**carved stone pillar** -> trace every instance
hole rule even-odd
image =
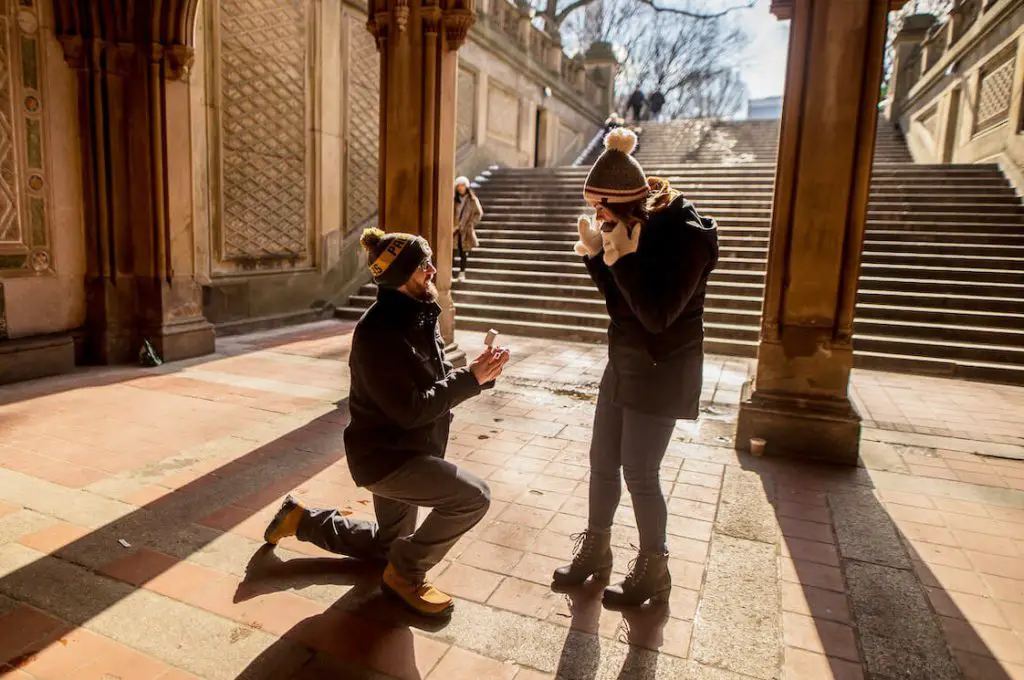
[[[920,49],[936,20],[932,14],[906,16],[900,30],[894,40],[894,60],[889,84],[887,108],[887,119],[895,124],[903,112],[903,107],[910,90],[917,81],[927,62],[924,56],[917,57],[914,53]],[[916,68],[916,73],[912,72]]]
[[[767,451],[853,464],[858,457],[860,418],[847,395],[853,359],[853,321],[870,183],[889,0],[775,0],[772,10],[781,18],[791,18],[789,55],[777,169],[761,334],[755,383],[745,385],[735,446],[748,451],[751,437],[767,439]]]
[[[546,65],[548,69],[557,74],[561,74],[562,68],[562,64],[564,57],[564,53],[560,38],[556,36],[550,39],[546,47]]]
[[[517,17],[517,31],[518,41],[520,45],[528,54],[532,54],[531,46],[532,20],[532,10],[528,7],[519,7]]]
[[[614,52],[614,46],[608,42],[594,42],[588,50],[585,56],[586,69],[591,74],[593,79],[600,87],[595,104],[599,106],[603,116],[609,115],[614,107],[614,85],[620,66]]]
[[[106,364],[136,361],[143,339],[149,339],[164,359],[174,360],[210,353],[214,348],[213,328],[203,317],[201,289],[197,282],[192,214],[192,188],[188,74],[193,58],[191,35],[197,0],[175,3],[173,11],[143,0],[55,0],[55,27],[69,65],[77,71],[87,254],[86,279],[87,303],[86,354],[89,361]]]
[[[380,182],[379,224],[386,230],[417,233],[428,239],[434,251],[438,270],[437,283],[442,308],[441,327],[444,338],[450,345],[454,343],[455,308],[451,298],[453,199],[457,73],[457,53],[476,17],[472,0],[370,0],[368,29],[375,36],[381,57]]]

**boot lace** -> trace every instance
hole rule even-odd
[[[573,550],[574,562],[586,559],[592,551],[592,543],[588,540],[589,534],[585,531],[570,535],[570,539],[575,542]]]
[[[643,555],[639,555],[630,561],[628,568],[628,572],[624,580],[624,587],[630,587],[635,585],[644,579],[648,566],[648,559]]]

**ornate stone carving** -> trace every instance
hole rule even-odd
[[[222,258],[248,260],[298,258],[308,254],[306,90],[306,3],[289,0],[221,0],[221,39],[222,159],[223,197],[221,221]]]
[[[40,44],[38,7],[31,3],[11,3],[0,7],[0,270],[8,270],[8,274],[38,274],[52,271],[46,185],[47,164],[43,98],[44,52]]]
[[[398,29],[399,33],[404,32],[407,27],[410,10],[408,4],[408,0],[396,0],[394,12],[396,25]]]
[[[349,29],[350,41],[348,103],[348,123],[349,141],[345,168],[346,216],[346,234],[363,225],[378,213],[379,186],[380,56],[376,50],[373,39],[362,30],[355,20],[350,20]]]
[[[453,50],[457,50],[463,46],[468,35],[469,31],[476,21],[476,15],[471,9],[460,7],[445,10],[443,16],[443,20],[445,27],[448,49]]]
[[[984,131],[1007,120],[1011,106],[1013,86],[1013,76],[1016,64],[1013,52],[1007,51],[993,59],[992,63],[981,69],[975,127],[976,132]]]
[[[12,74],[14,73],[10,42],[9,20],[7,16],[0,16],[0,244],[22,244],[21,221],[18,212],[18,201],[16,181],[17,173],[15,156],[16,148]]]

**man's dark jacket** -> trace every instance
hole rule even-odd
[[[398,469],[409,458],[426,455],[444,457],[448,439],[452,409],[460,403],[480,393],[482,388],[468,367],[456,370],[444,357],[444,345],[438,325],[440,309],[436,303],[416,300],[395,289],[380,288],[376,302],[363,316],[354,330],[349,362],[351,377],[349,404],[351,418],[344,434],[347,460],[354,481],[361,486],[372,485]]]
[[[697,418],[702,387],[703,349],[703,316],[707,281],[718,260],[717,228],[713,219],[700,216],[693,204],[680,196],[663,210],[653,213],[642,229],[637,253],[623,256],[609,268],[600,256],[584,259],[589,272],[604,296],[611,321],[609,328],[609,363],[600,388],[609,391],[617,405],[644,413],[678,419]]]

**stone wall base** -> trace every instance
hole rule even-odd
[[[71,333],[48,335],[0,341],[0,385],[71,372],[75,367],[75,345]]]
[[[765,455],[780,456],[791,456],[847,465],[857,465],[861,430],[861,419],[850,402],[814,402],[804,399],[789,399],[759,393],[751,396],[751,382],[744,386],[740,407],[735,444],[736,450],[750,453],[750,438],[761,438],[767,442]]]

